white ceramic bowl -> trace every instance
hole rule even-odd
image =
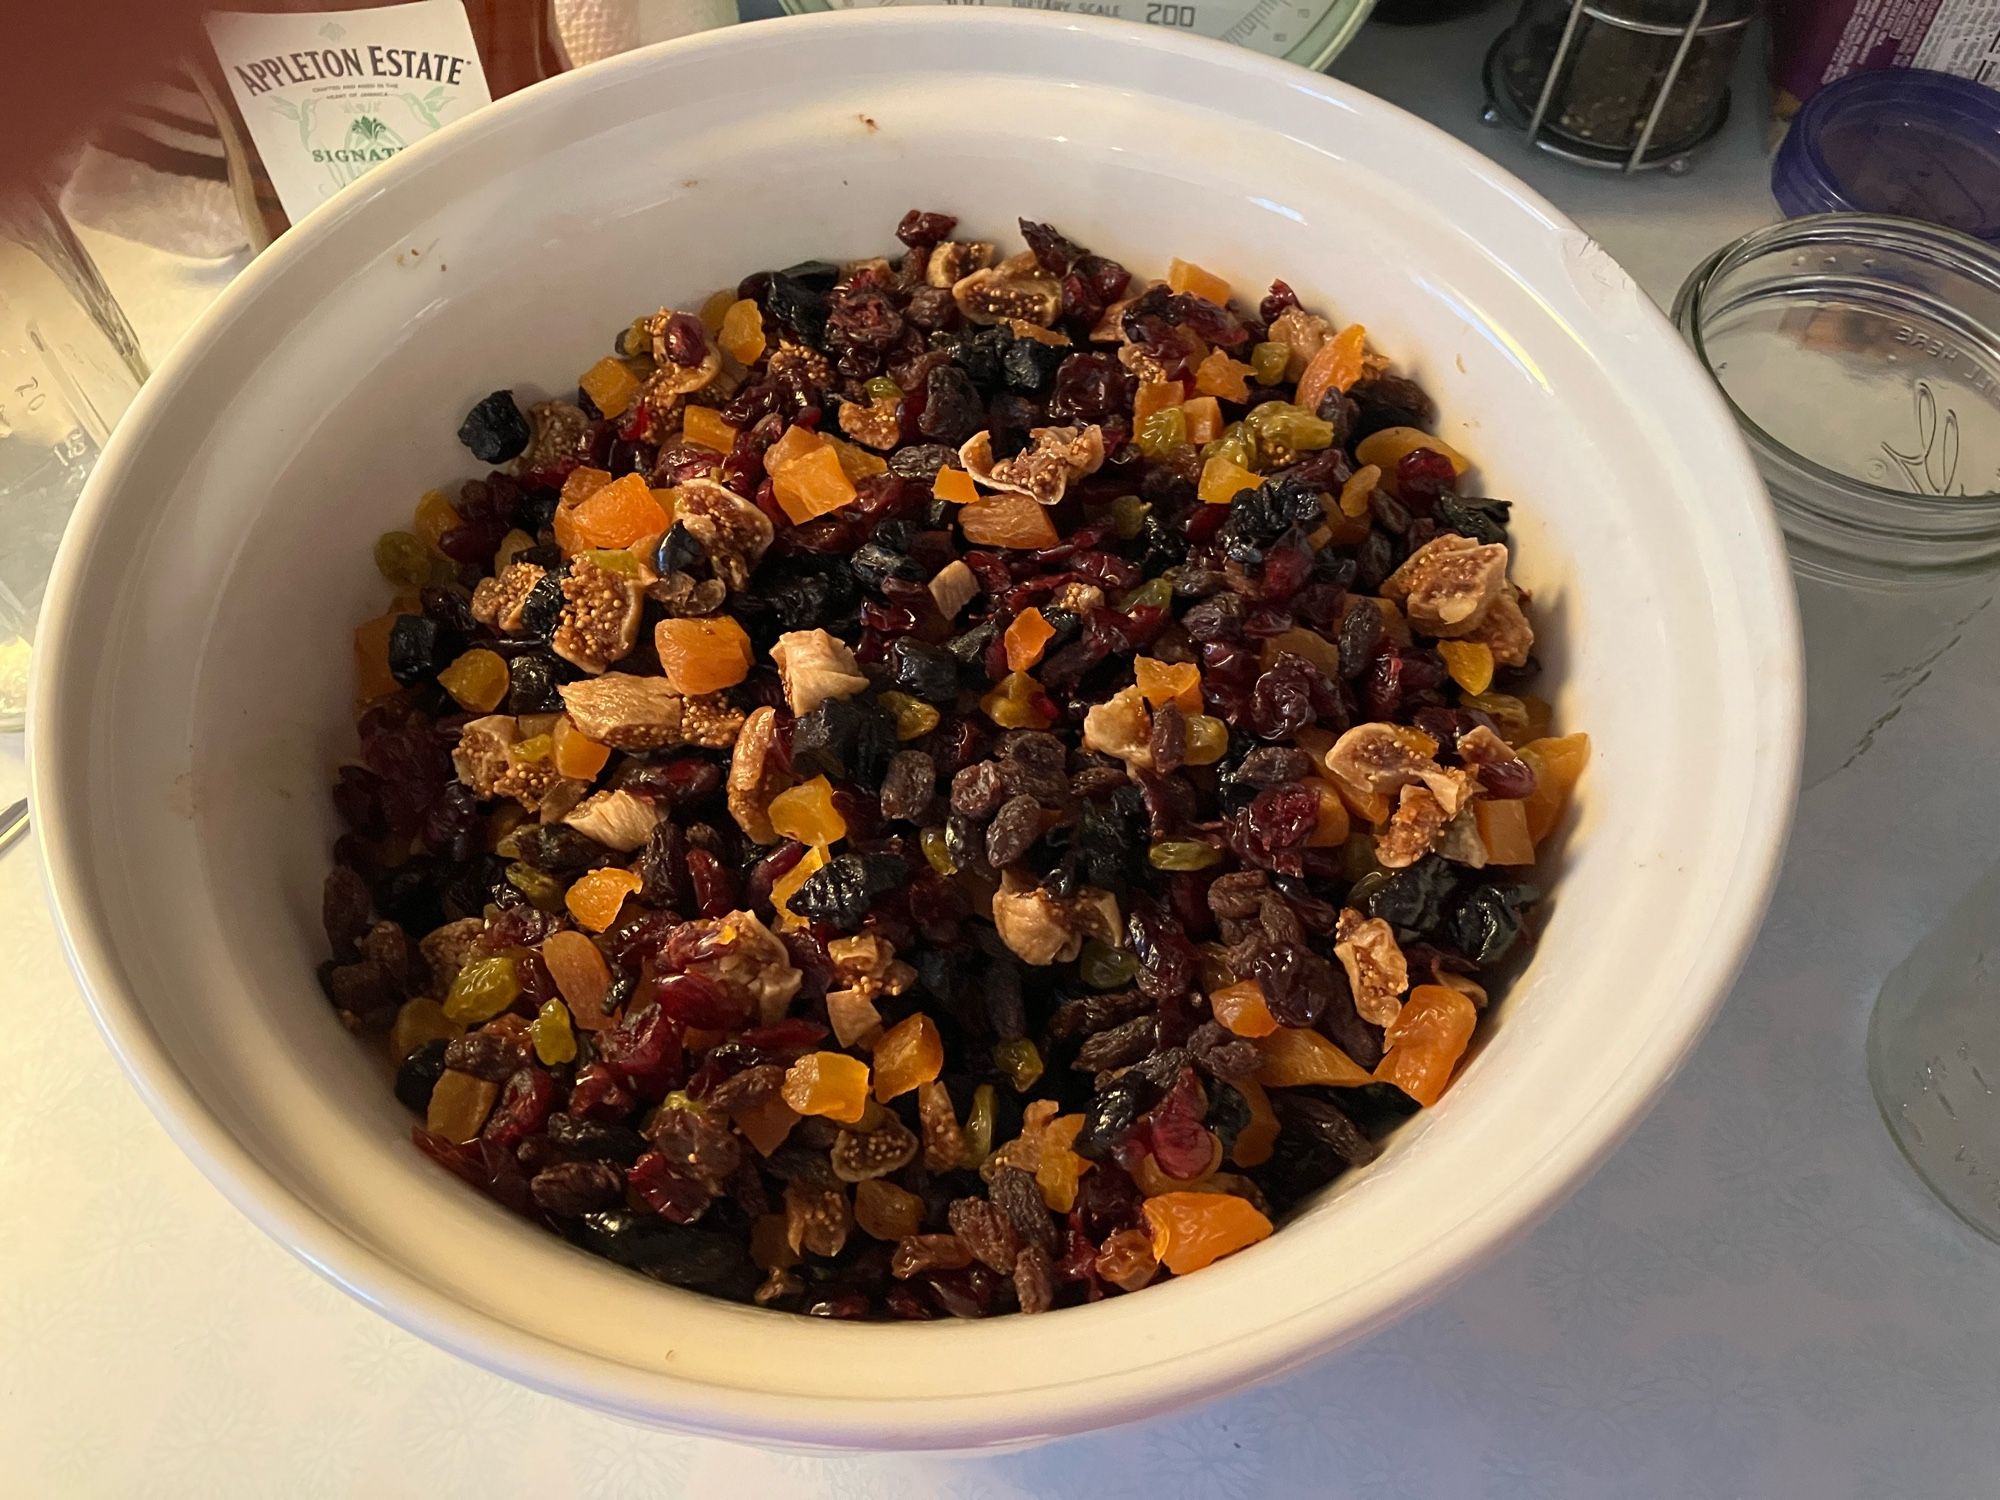
[[[1585,236],[1491,163],[1397,110],[1305,70],[1157,30],[1011,14],[891,10],[745,27],[623,58],[490,108],[374,172],[256,261],[169,359],[121,426],[75,515],[45,616],[31,727],[36,821],[72,960],[110,1042],[166,1127],[234,1203],[304,1261],[410,1330],[527,1384],[641,1420],[757,1439],[872,1447],[971,1446],[1096,1427],[1243,1385],[1359,1337],[1470,1268],[1550,1206],[1607,1151],[1685,1055],[1734,975],[1766,900],[1793,804],[1799,691],[1795,621],[1779,538],[1725,408],[1654,308]],[[908,206],[953,209],[977,232],[1004,236],[1022,213],[1147,269],[1184,255],[1253,288],[1277,275],[1370,331],[1438,396],[1448,439],[1477,457],[1488,491],[1519,500],[1520,575],[1534,589],[1561,720],[1597,743],[1545,938],[1450,1095],[1271,1240],[1194,1277],[1076,1311],[974,1324],[848,1326],[734,1306],[643,1281],[512,1218],[420,1157],[375,1058],[341,1031],[315,985],[332,768],[350,752],[348,633],[383,602],[369,543],[406,518],[420,490],[475,469],[452,435],[467,404],[496,385],[564,389],[633,313],[817,253],[875,254]]]

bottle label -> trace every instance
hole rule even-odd
[[[288,14],[210,13],[205,21],[218,61],[281,204],[294,222],[361,175],[411,144],[489,102],[491,97],[462,0],[414,0],[408,3],[358,10]]]

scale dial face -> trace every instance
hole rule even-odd
[[[1316,68],[1331,60],[1364,20],[1373,0],[783,0],[791,12],[863,9],[912,4],[980,5],[992,8],[1016,8],[1110,17],[1208,36]]]

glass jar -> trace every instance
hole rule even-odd
[[[1515,24],[1496,41],[1486,60],[1487,122],[1524,130],[1535,145],[1572,161],[1630,172],[1658,165],[1675,174],[1687,168],[1690,153],[1720,132],[1729,110],[1729,82],[1751,13],[1750,0],[1525,0]]]
[[[1859,757],[1957,642],[1967,622],[1992,601],[2000,559],[2000,252],[1968,236],[1918,221],[1857,214],[1829,214],[1791,220],[1755,232],[1713,254],[1691,274],[1674,302],[1673,317],[1732,404],[1787,537],[1806,635],[1808,720],[1804,785],[1810,787]]]

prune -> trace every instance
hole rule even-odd
[[[958,662],[955,656],[944,648],[905,636],[891,643],[887,663],[891,685],[925,701],[938,704],[950,704],[956,700],[958,689]]]
[[[1511,502],[1487,498],[1465,498],[1446,492],[1437,496],[1436,517],[1444,529],[1463,535],[1485,544],[1506,544],[1508,540],[1507,528],[1511,510]]]
[[[872,540],[856,549],[849,559],[849,565],[857,577],[867,586],[879,591],[889,579],[920,580],[924,575],[918,565],[909,557]]]
[[[622,1209],[586,1213],[565,1231],[584,1248],[659,1281],[686,1287],[702,1287],[716,1283],[746,1264],[742,1245],[727,1235],[666,1222],[654,1214]]]
[[[469,410],[457,433],[458,438],[482,463],[495,464],[511,461],[524,451],[531,437],[530,425],[514,401],[512,391],[503,389],[490,393]]]
[[[445,1069],[445,1055],[448,1043],[442,1037],[423,1043],[400,1062],[394,1081],[394,1092],[397,1099],[414,1112],[422,1116],[428,1108],[432,1091]]]
[[[1441,931],[1447,909],[1458,890],[1459,880],[1454,866],[1437,855],[1426,855],[1415,863],[1394,873],[1366,898],[1367,915],[1383,919],[1402,931],[1429,934]]]
[[[908,864],[902,857],[887,854],[839,855],[806,879],[789,903],[791,909],[816,922],[823,922],[845,933],[859,928],[875,898],[897,889],[908,876]]]
[[[1068,357],[1064,346],[1046,344],[1034,339],[1017,339],[1008,346],[1002,358],[1003,377],[1007,385],[1018,391],[1039,394],[1048,387],[1058,368]]]
[[[562,611],[566,602],[561,589],[562,576],[557,570],[545,571],[530,591],[522,606],[521,625],[523,632],[547,642],[551,641],[560,622]]]
[[[869,790],[878,789],[896,748],[894,726],[888,715],[871,701],[855,699],[829,699],[797,721],[793,731],[791,751],[793,770],[802,778],[824,775],[834,779],[849,780]]]
[[[446,663],[442,646],[444,632],[437,622],[423,615],[403,614],[397,616],[389,635],[387,652],[390,672],[398,683],[409,686],[434,676]]]
[[[1481,968],[1498,962],[1510,953],[1522,934],[1522,909],[1534,899],[1534,893],[1524,887],[1486,883],[1472,889],[1452,911],[1444,932],[1449,945]]]
[[[924,436],[956,448],[984,425],[980,393],[972,377],[958,365],[945,365],[931,370],[925,383],[923,407],[917,419],[918,429]]]
[[[816,288],[804,278],[783,271],[771,274],[759,293],[745,293],[755,296],[763,310],[799,343],[817,347],[823,342],[827,319],[827,301],[825,290]]]
[[[561,712],[564,704],[559,691],[559,673],[554,659],[536,651],[517,655],[509,664],[509,682],[506,708],[508,713],[518,715]]]

